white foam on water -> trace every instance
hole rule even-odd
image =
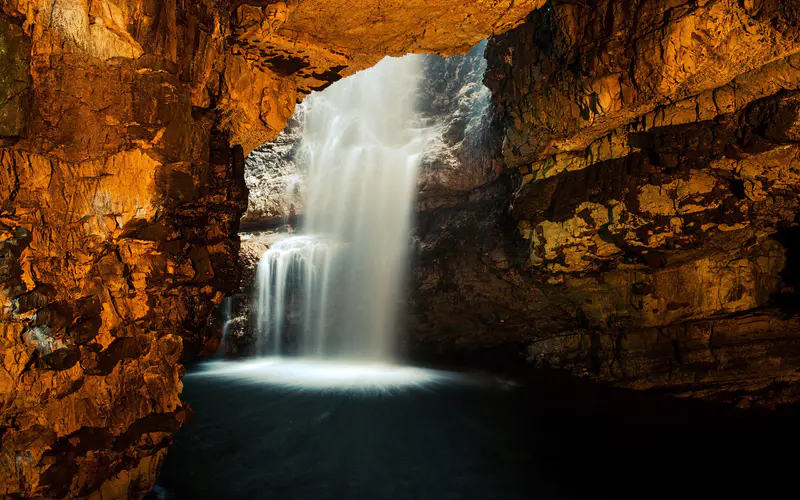
[[[475,382],[471,377],[458,373],[407,366],[383,363],[336,361],[329,361],[307,358],[275,358],[259,358],[251,361],[208,362],[190,376],[222,378],[257,383],[294,389],[367,391],[381,391],[405,388],[418,388],[441,384],[454,384]]]

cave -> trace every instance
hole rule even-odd
[[[797,290],[800,267],[800,3],[796,0],[587,0],[407,1],[257,0],[1,0],[0,21],[0,497],[62,499],[502,499],[737,495],[746,483],[768,492],[800,442],[800,312]]]

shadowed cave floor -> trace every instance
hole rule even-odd
[[[289,389],[225,379],[186,377],[184,395],[195,411],[194,421],[180,431],[164,465],[159,483],[148,499],[408,500],[659,498],[718,498],[722,495],[740,496],[746,487],[757,487],[761,495],[781,485],[782,469],[796,466],[800,440],[800,412],[796,409],[775,411],[739,410],[699,402],[669,399],[650,394],[606,390],[591,386],[536,383],[514,388],[500,383],[438,385],[381,392],[340,392]]]

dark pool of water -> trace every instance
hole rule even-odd
[[[624,391],[606,391],[590,387],[550,386],[545,383],[512,389],[501,384],[443,385],[381,393],[296,390],[222,379],[187,377],[183,396],[195,410],[194,420],[177,434],[152,499],[393,500],[663,498],[735,498],[748,487],[758,486],[761,499],[772,488],[794,477],[800,451],[800,422],[796,411],[771,412],[745,411]]]

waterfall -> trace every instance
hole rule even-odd
[[[222,317],[221,334],[220,348],[217,353],[217,357],[224,357],[225,353],[225,344],[231,324],[233,323],[233,297],[225,297],[222,302],[220,309],[220,313]]]
[[[300,161],[308,176],[304,223],[299,235],[289,237],[272,245],[260,261],[257,272],[256,314],[260,354],[281,355],[291,350],[310,358],[356,358],[372,360],[390,360],[396,349],[395,326],[406,266],[412,210],[416,188],[417,169],[430,131],[415,125],[415,99],[420,71],[420,56],[407,56],[400,58],[386,58],[374,67],[336,83],[326,90],[308,97]],[[303,311],[300,315],[291,316],[292,311]]]

